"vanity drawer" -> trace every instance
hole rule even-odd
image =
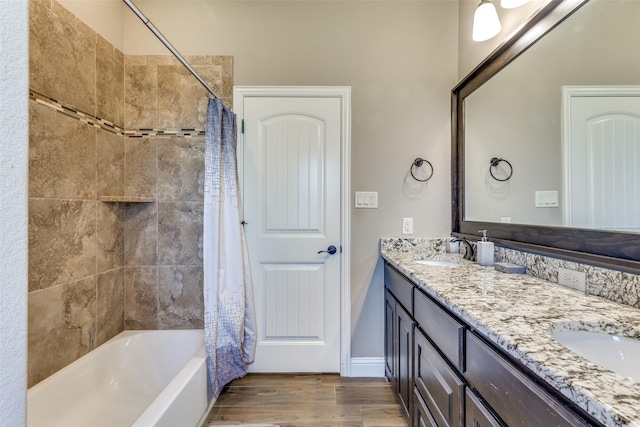
[[[385,264],[384,275],[384,281],[387,288],[404,307],[409,314],[413,315],[413,290],[414,286],[412,282],[411,282],[396,270],[387,264]]]
[[[454,366],[462,373],[464,369],[464,334],[465,328],[463,324],[459,322],[449,314],[428,296],[418,289],[416,289],[414,300],[414,316],[419,326]]]
[[[431,344],[421,331],[416,330],[414,337],[415,343],[414,354],[415,362],[414,371],[415,385],[437,425],[443,427],[457,426],[462,427],[464,423],[464,394],[465,384]]]
[[[469,381],[469,386],[475,389],[508,426],[584,426],[588,424],[569,410],[553,396],[548,392],[536,384],[522,372],[473,333],[467,331],[466,346],[466,367],[465,378]]]

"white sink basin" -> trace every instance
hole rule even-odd
[[[600,366],[636,382],[640,382],[640,340],[602,333],[585,331],[561,331],[552,333],[552,337],[569,349],[588,360]]]
[[[452,261],[445,260],[429,259],[422,259],[420,260],[415,260],[414,263],[431,266],[446,267],[452,268],[459,267],[459,264]]]

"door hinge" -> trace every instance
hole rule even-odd
[[[245,130],[245,123],[244,119],[241,119],[241,134],[244,134]]]

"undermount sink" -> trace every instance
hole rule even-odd
[[[557,341],[572,351],[592,362],[617,374],[630,379],[636,382],[640,382],[640,340],[610,334],[587,331],[560,331],[552,333],[552,337]]]
[[[459,264],[455,262],[446,260],[430,259],[419,259],[421,260],[416,260],[412,262],[423,265],[442,267],[447,267],[452,268],[459,267]]]

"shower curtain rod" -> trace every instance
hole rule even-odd
[[[218,98],[218,97],[213,90],[204,80],[182,56],[164,36],[160,32],[146,16],[135,6],[131,0],[123,0],[126,5],[133,11],[150,30],[188,70],[214,98]]]

